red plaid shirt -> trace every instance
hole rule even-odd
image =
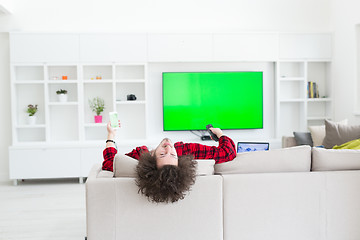
[[[208,146],[196,143],[191,143],[175,142],[174,146],[177,152],[178,156],[186,155],[190,154],[194,155],[194,159],[214,159],[216,164],[217,164],[233,160],[236,156],[235,144],[230,138],[226,136],[222,136],[219,140],[219,146]],[[113,171],[113,161],[117,151],[114,147],[108,147],[103,151],[103,155],[104,159],[102,169],[109,171]],[[142,146],[134,149],[129,153],[125,154],[126,155],[139,160],[141,153],[146,152],[150,152],[146,146]]]

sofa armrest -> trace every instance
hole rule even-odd
[[[295,138],[296,137],[290,136],[283,136],[282,139],[282,148],[286,148],[290,147],[297,146],[297,144]]]

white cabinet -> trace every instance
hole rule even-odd
[[[77,62],[79,59],[79,34],[63,34],[59,33],[49,34],[42,34],[36,33],[32,34],[26,33],[11,33],[10,36],[10,46],[11,62],[25,62],[29,63],[42,62]]]
[[[9,151],[10,179],[21,179],[44,178],[57,178],[80,177],[80,160],[81,156],[79,150],[75,149],[47,148],[35,148],[10,148]]]
[[[146,34],[80,34],[80,62],[146,62],[147,58],[147,39]]]
[[[331,34],[326,33],[322,34],[302,34],[280,34],[279,47],[279,59],[317,59],[330,60],[332,55],[332,38]]]
[[[148,34],[148,61],[152,62],[185,61],[187,62],[196,61],[212,61],[212,34]]]
[[[278,57],[279,43],[279,37],[277,33],[246,33],[242,34],[213,34],[213,60],[216,61],[276,61]]]

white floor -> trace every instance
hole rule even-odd
[[[85,184],[80,184],[78,179],[64,179],[62,180],[27,180],[23,182],[19,181],[18,186],[13,186],[12,182],[4,183],[0,183],[0,240],[44,240],[63,240],[83,240],[86,235],[86,221],[85,198]]]

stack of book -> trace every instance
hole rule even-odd
[[[317,82],[313,82],[309,81],[307,87],[307,94],[308,98],[319,98],[319,92],[318,87],[316,83]]]

